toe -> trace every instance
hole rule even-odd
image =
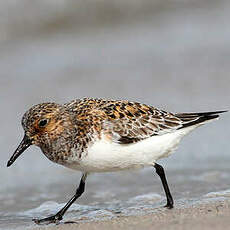
[[[55,216],[46,217],[48,218],[38,219],[32,219],[36,224],[41,225],[51,224],[52,223],[59,224],[60,220],[62,220],[62,217],[57,215],[53,215]]]

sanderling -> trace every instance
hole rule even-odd
[[[69,168],[81,171],[83,174],[79,185],[74,196],[69,201],[60,211],[53,215],[43,219],[33,219],[37,224],[44,223],[57,223],[62,219],[64,214],[76,199],[81,196],[85,188],[85,182],[88,174],[92,172],[109,172],[128,169],[134,169],[149,166],[154,167],[162,182],[167,201],[166,208],[173,208],[173,199],[166,178],[163,167],[155,162],[160,159],[169,156],[176,148],[183,137],[197,127],[211,120],[218,118],[220,113],[227,111],[221,111],[197,113],[170,113],[144,104],[122,100],[110,100],[85,98],[86,99],[78,99],[62,105],[54,103],[44,103],[36,105],[29,109],[24,115],[21,122],[25,132],[24,138],[10,159],[7,164],[8,168],[30,145],[35,145],[39,146],[46,157],[52,161]]]

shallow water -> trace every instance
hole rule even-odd
[[[110,176],[98,175],[92,176],[87,183],[86,192],[78,202],[73,204],[65,216],[63,222],[70,221],[74,219],[81,222],[114,218],[121,216],[137,215],[141,215],[153,212],[158,212],[162,211],[166,201],[159,179],[156,175],[154,177],[152,170],[145,170],[141,172],[111,174]],[[26,187],[27,191],[25,191],[25,187],[18,187],[17,192],[8,189],[7,196],[1,198],[1,202],[6,210],[1,209],[0,216],[0,229],[12,229],[16,227],[23,230],[26,225],[29,229],[36,226],[31,221],[34,217],[41,218],[55,213],[63,207],[68,198],[73,194],[75,187],[73,182],[75,180],[72,174],[60,183],[52,183],[46,186],[41,183],[42,188],[41,191],[35,187],[31,188]],[[175,208],[179,208],[194,204],[206,202],[211,202],[222,199],[229,199],[230,195],[230,190],[226,189],[229,182],[229,176],[226,172],[227,170],[224,169],[220,170],[208,170],[204,171],[196,170],[169,171],[168,178],[172,193],[175,199]]]
[[[229,1],[218,1],[219,4],[190,5],[186,3],[178,8],[164,8],[135,20],[103,25],[99,23],[85,30],[72,27],[64,27],[55,31],[43,30],[34,34],[25,28],[25,33],[6,35],[10,39],[0,42],[0,73],[1,133],[0,142],[1,146],[0,175],[0,229],[35,227],[31,221],[32,217],[44,217],[57,211],[72,196],[80,179],[80,173],[69,170],[50,162],[43,156],[38,148],[32,147],[23,154],[11,168],[6,168],[6,163],[22,137],[23,131],[20,125],[21,116],[31,105],[45,101],[54,101],[62,103],[76,98],[89,97],[125,98],[151,104],[170,111],[203,111],[229,109],[230,59]],[[176,205],[184,205],[199,201],[203,202],[217,198],[229,198],[230,175],[229,128],[230,118],[229,114],[224,114],[221,119],[198,129],[183,140],[176,154],[159,162],[164,166]],[[165,203],[165,198],[160,181],[153,169],[145,169],[140,171],[91,175],[87,181],[86,192],[66,215],[65,220],[75,217],[82,221],[115,217],[121,215],[134,215],[160,209]],[[11,24],[12,30],[18,25]]]

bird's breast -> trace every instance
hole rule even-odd
[[[138,142],[130,144],[121,144],[113,142],[103,135],[101,139],[96,141],[88,148],[87,153],[80,159],[80,161],[78,157],[75,165],[75,159],[71,158],[67,167],[78,170],[86,172],[109,172],[122,170],[133,169],[141,168],[147,166],[152,166],[159,159],[163,157],[167,157],[173,150],[175,150],[181,139],[183,135],[179,132],[174,132],[176,133],[171,133],[160,136],[154,136]]]

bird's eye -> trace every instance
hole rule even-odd
[[[46,126],[48,123],[48,119],[44,119],[40,120],[38,124],[40,128],[41,126],[42,128]]]

